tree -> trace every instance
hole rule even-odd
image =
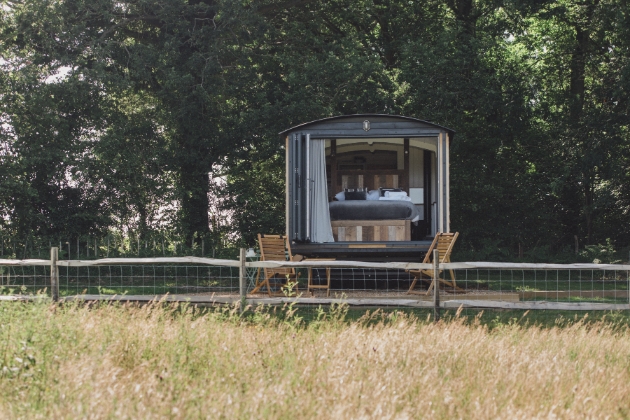
[[[557,200],[555,211],[564,242],[575,235],[587,243],[603,242],[607,238],[621,239],[626,231],[620,228],[620,216],[627,213],[627,207],[619,200],[628,146],[628,109],[624,94],[628,88],[626,74],[628,56],[626,31],[627,7],[623,2],[594,0],[586,2],[554,2],[540,10],[530,22],[530,34],[524,42],[538,64],[534,67],[539,100],[536,106],[535,119],[538,131],[546,134],[547,138],[542,145],[541,166],[553,187],[551,193]]]
[[[88,178],[93,175],[110,188],[108,203],[117,209],[119,221],[131,219],[130,212],[138,216],[142,226],[148,222],[147,210],[158,185],[146,195],[138,193],[148,186],[135,172],[136,181],[130,180],[124,170],[139,171],[148,170],[145,153],[138,153],[138,147],[147,139],[143,147],[160,147],[161,151],[148,159],[152,166],[148,176],[168,178],[175,184],[174,192],[178,205],[178,221],[182,234],[190,240],[197,231],[201,235],[208,231],[208,175],[219,160],[237,148],[245,140],[230,130],[241,121],[239,114],[245,107],[238,81],[247,81],[239,73],[249,74],[248,63],[241,49],[250,32],[247,27],[253,15],[236,2],[177,1],[79,2],[62,0],[53,2],[8,3],[3,12],[7,22],[1,35],[5,45],[3,56],[10,57],[13,74],[32,72],[32,83],[12,87],[16,107],[4,113],[12,124],[42,104],[34,102],[26,109],[20,109],[20,92],[42,86],[41,79],[56,69],[69,66],[68,78],[97,93],[95,97],[82,99],[101,113],[98,126],[90,127],[77,117],[85,110],[71,116],[78,131],[87,130],[98,147],[85,155],[88,159],[97,153],[122,170],[98,173],[97,166],[90,166],[89,173],[80,173]],[[143,103],[134,103],[121,113],[128,98],[141,98]],[[7,135],[7,141],[23,141],[23,133],[14,131],[15,136]],[[140,115],[150,119],[145,125],[139,120]],[[17,219],[35,221],[22,214]]]
[[[451,158],[452,227],[462,232],[462,246],[486,258],[508,258],[542,248],[559,251],[573,243],[573,237],[592,243],[611,238],[619,245],[628,245],[630,204],[628,138],[628,93],[630,89],[628,5],[618,0],[559,1],[535,0],[432,0],[418,3],[387,0],[334,0],[325,2],[269,0],[132,0],[122,1],[34,0],[26,3],[4,2],[0,11],[1,105],[0,223],[16,232],[58,235],[103,231],[111,227],[139,230],[141,236],[158,226],[169,225],[188,242],[210,236],[208,214],[211,177],[221,176],[226,182],[218,191],[224,209],[233,215],[230,234],[251,245],[257,231],[280,232],[284,231],[284,144],[276,133],[297,123],[334,115],[369,112],[411,115],[456,129]]]

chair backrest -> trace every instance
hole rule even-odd
[[[258,234],[258,238],[261,256],[261,261],[285,261],[287,260],[285,251],[288,244],[287,237],[282,235],[274,235]],[[294,274],[296,271],[292,268],[264,268],[265,277],[278,276],[284,276],[288,274]],[[289,256],[291,261],[293,260],[289,247]]]
[[[455,242],[459,234],[458,231],[454,233],[437,233],[422,263],[429,263],[433,262],[433,252],[436,248],[439,252],[440,263],[450,262],[450,256]]]
[[[258,238],[261,255],[261,260],[266,261],[286,261],[286,236],[278,235],[268,235],[258,234]]]

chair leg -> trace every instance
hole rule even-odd
[[[253,294],[257,292],[261,289],[265,282],[260,282],[260,280],[261,268],[258,268],[256,277],[255,281],[255,285],[254,289],[248,294]]]
[[[313,296],[313,291],[311,290],[312,282],[312,267],[308,267],[307,270],[307,293],[311,293],[311,296]]]
[[[449,270],[450,272],[451,279],[450,286],[455,290],[463,291],[464,289],[461,288],[457,286],[456,282],[456,278],[454,272],[455,271],[451,269]],[[445,262],[449,263],[451,262],[450,257],[451,256],[447,256],[445,260]]]
[[[268,294],[271,298],[271,292],[269,278],[265,278],[262,282],[258,283],[258,281],[255,287],[249,294],[254,294],[258,292],[264,287],[266,286]]]
[[[438,282],[450,287],[456,290],[460,291],[464,291],[465,290],[459,287],[458,287],[454,281],[448,281],[444,279],[438,278]],[[435,285],[435,279],[431,284],[426,294],[429,295],[431,291]]]
[[[458,287],[452,284],[452,283],[445,280],[446,279],[438,278],[436,283],[436,280],[432,280],[431,284],[426,293],[427,296],[431,294],[430,293],[433,289],[435,287],[439,287],[439,283],[442,283],[447,285],[450,287],[456,288]]]
[[[455,290],[459,291],[463,291],[465,290],[457,286],[456,281],[456,279],[453,269],[449,270],[451,278],[451,281],[441,280],[444,283],[451,287]],[[449,260],[446,262],[450,262],[450,258]]]
[[[408,294],[412,294],[413,289],[414,289],[416,284],[418,280],[418,277],[414,276],[414,279],[407,293]]]
[[[287,285],[285,284],[280,283],[282,282],[274,283],[275,287],[279,289],[278,291],[272,293],[271,288],[271,284],[270,280],[273,278],[277,281],[280,279],[275,275],[270,277],[267,280],[267,284],[268,296],[273,298],[274,294],[277,296],[284,296],[284,293],[283,288]],[[297,282],[296,284],[296,291],[297,289]]]
[[[414,276],[414,279],[407,293],[408,294],[416,294],[421,295],[425,293],[424,291],[415,291],[414,289],[418,281],[420,281],[431,280],[431,279],[423,277],[423,273],[418,276]],[[431,285],[433,284],[432,282]]]
[[[326,268],[326,278],[327,280],[326,285],[319,284],[317,285],[313,284],[313,278],[312,267],[307,268],[308,272],[307,279],[307,292],[311,294],[311,297],[314,297],[314,289],[326,289],[327,297],[331,296],[330,295],[330,276],[331,278],[330,268]]]
[[[327,276],[327,290],[326,288],[327,293],[326,297],[330,297],[330,288],[331,274],[331,270],[330,268],[326,268]]]
[[[250,294],[254,294],[258,292],[265,284],[265,281],[256,284],[254,289],[250,292],[248,293]]]

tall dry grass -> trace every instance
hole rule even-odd
[[[97,307],[0,304],[0,416],[10,418],[384,418],[601,418],[622,418],[630,416],[630,331],[600,324],[588,326],[579,324],[565,328],[543,328],[508,325],[490,330],[481,325],[452,322],[436,325],[404,317],[345,323],[337,317],[300,326],[291,318],[282,321],[262,311],[245,322],[233,311],[215,311],[202,315],[158,305],[142,307],[101,306]]]

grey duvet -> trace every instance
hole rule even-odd
[[[420,219],[420,214],[417,208],[413,203],[406,201],[399,201],[355,200],[348,201],[334,201],[329,203],[330,215],[331,220],[410,220],[414,223]]]

